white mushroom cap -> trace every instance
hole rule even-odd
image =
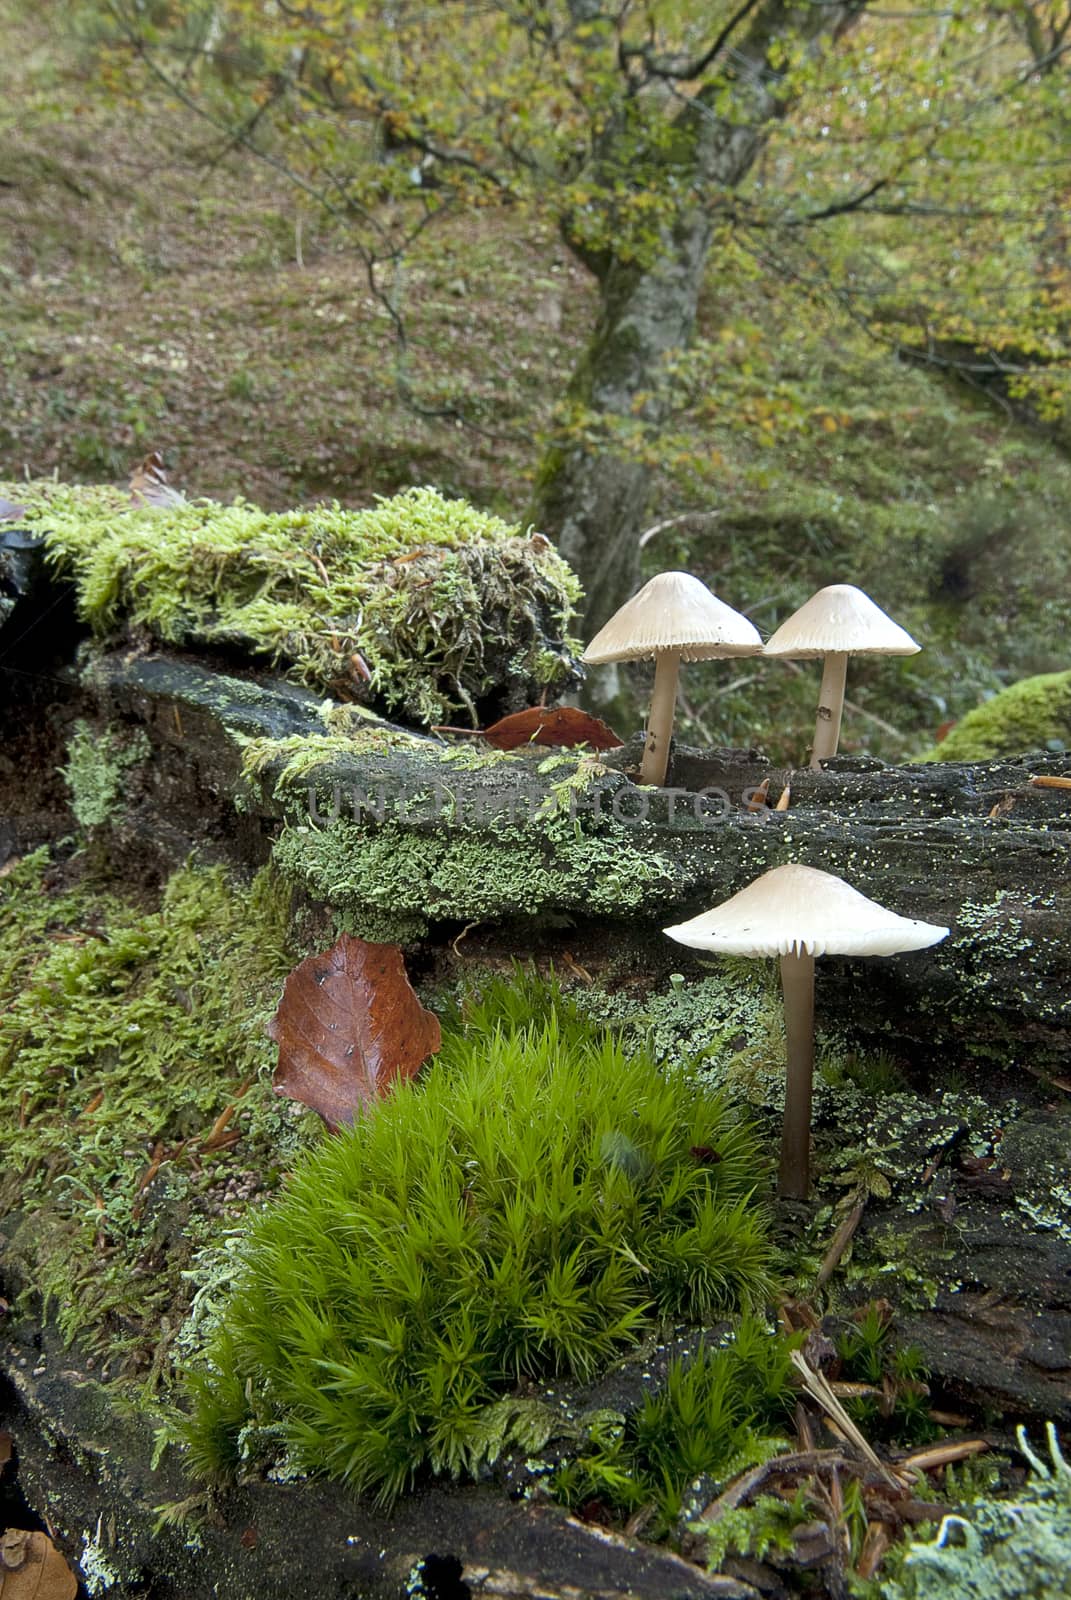
[[[918,653],[920,647],[904,629],[894,622],[861,590],[850,584],[836,584],[821,589],[793,614],[785,620],[766,643],[764,654],[800,658],[814,658],[837,652],[889,655],[907,655]]]
[[[834,875],[800,864],[787,864],[771,870],[725,902],[687,922],[663,930],[669,937],[689,947],[724,954],[767,956],[790,954],[887,955],[929,947],[948,936],[947,928],[900,916],[883,908]]]
[[[700,580],[685,572],[667,572],[652,578],[605,624],[585,650],[582,659],[590,664],[648,658],[669,650],[679,650],[684,661],[759,654],[762,648],[761,636],[747,619],[718,599]]]

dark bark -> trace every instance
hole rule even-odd
[[[581,577],[587,593],[586,627],[592,632],[623,602],[633,587],[638,563],[636,541],[645,513],[652,468],[624,445],[622,429],[640,417],[652,430],[665,420],[671,402],[664,371],[667,354],[690,343],[714,224],[719,208],[750,172],[771,123],[787,111],[790,99],[772,48],[781,40],[816,39],[843,31],[861,8],[856,4],[796,7],[782,0],[765,0],[737,41],[730,39],[731,56],[716,58],[707,81],[668,125],[669,137],[635,163],[635,129],[624,117],[608,131],[596,159],[596,174],[630,171],[633,183],[682,197],[671,222],[664,226],[654,246],[637,257],[611,237],[602,253],[591,251],[565,223],[566,240],[599,281],[599,306],[596,329],[568,389],[568,399],[602,432],[598,443],[571,440],[566,432],[550,444],[537,485],[533,521],[553,537]],[[715,108],[727,89],[732,93],[731,109]]]
[[[19,1485],[31,1506],[48,1515],[50,1530],[71,1560],[86,1559],[89,1544],[115,1576],[106,1593],[115,1600],[152,1595],[162,1600],[289,1600],[304,1593],[332,1599],[399,1600],[416,1593],[448,1600],[483,1594],[503,1600],[612,1600],[639,1593],[651,1600],[756,1600],[756,1591],[731,1578],[714,1576],[667,1550],[586,1525],[551,1503],[513,1500],[486,1484],[459,1489],[433,1484],[401,1500],[390,1514],[332,1484],[303,1480],[287,1484],[247,1483],[215,1502],[189,1505],[190,1517],[208,1512],[195,1541],[183,1525],[159,1525],[160,1508],[197,1494],[172,1450],[152,1469],[152,1431],[147,1422],[120,1413],[74,1352],[27,1318],[0,1347],[0,1425],[12,1432],[18,1452]]]

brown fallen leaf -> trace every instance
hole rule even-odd
[[[73,1571],[45,1533],[7,1528],[0,1538],[0,1600],[75,1600],[78,1590],[78,1582]]]
[[[20,518],[28,513],[26,507],[8,500],[0,495],[0,521]]]
[[[275,1091],[312,1107],[332,1130],[351,1124],[358,1112],[389,1092],[394,1080],[413,1078],[425,1060],[440,1048],[441,1034],[438,1018],[422,1006],[409,983],[400,949],[393,945],[373,944],[344,933],[330,951],[307,958],[288,975],[279,1007],[269,1027],[270,1036],[279,1044],[279,1062],[274,1079]]]
[[[162,453],[154,450],[145,456],[130,478],[129,491],[134,504],[160,509],[186,504],[186,500],[183,494],[169,485],[164,467]]]
[[[482,732],[485,740],[496,748],[505,751],[515,749],[528,744],[565,747],[586,744],[599,751],[618,747],[624,742],[606,723],[575,707],[533,707],[503,718]]]
[[[12,1459],[13,1444],[12,1436],[8,1432],[0,1430],[0,1471]]]

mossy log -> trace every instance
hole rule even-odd
[[[869,1034],[910,1041],[928,1053],[956,1044],[977,1056],[1039,1068],[1061,1061],[1071,1046],[1071,788],[1034,786],[1034,773],[1071,779],[1071,756],[1050,754],[985,764],[887,767],[873,760],[836,759],[821,773],[774,768],[755,751],[676,752],[666,790],[639,789],[631,778],[636,746],[603,757],[535,748],[503,755],[480,742],[430,739],[323,702],[292,686],[232,678],[175,658],[101,656],[82,677],[99,725],[147,731],[154,754],[129,773],[113,821],[117,835],[172,855],[212,842],[263,860],[272,850],[282,871],[366,937],[412,940],[433,932],[512,920],[534,934],[566,925],[574,948],[606,933],[644,944],[652,970],[690,960],[661,940],[660,927],[716,903],[773,866],[792,859],[832,871],[896,912],[951,927],[951,938],[927,953],[862,963],[829,959],[820,976],[821,1008]],[[766,781],[770,800],[791,789],[787,812],[761,805],[756,794]]]
[[[49,1520],[50,1531],[91,1584],[90,1592],[124,1600],[149,1593],[191,1600],[288,1600],[299,1594],[391,1600],[420,1595],[446,1600],[485,1594],[501,1600],[607,1600],[638,1593],[650,1600],[756,1600],[756,1589],[728,1577],[712,1575],[672,1552],[583,1523],[548,1501],[510,1500],[496,1486],[432,1486],[406,1497],[388,1514],[337,1486],[302,1478],[290,1484],[251,1482],[221,1497],[193,1494],[173,1451],[155,1464],[149,1423],[116,1412],[105,1389],[77,1367],[77,1358],[46,1333],[11,1366],[12,1382],[0,1378],[0,1424],[10,1426],[19,1444],[18,1487]]]
[[[225,674],[186,657],[97,653],[79,668],[51,666],[47,701],[24,704],[17,739],[0,747],[1,858],[72,826],[55,805],[61,765],[75,805],[92,799],[107,818],[87,825],[92,849],[112,852],[125,879],[171,868],[191,853],[259,863],[274,857],[301,888],[371,935],[457,939],[470,923],[485,924],[499,953],[621,951],[619,969],[641,965],[658,991],[672,967],[702,971],[658,931],[789,858],[830,868],[900,912],[949,923],[954,936],[930,953],[872,963],[827,962],[819,979],[819,1012],[862,1033],[909,1043],[912,1060],[939,1053],[959,1069],[970,1052],[1006,1067],[1050,1068],[1067,1055],[1071,982],[1071,791],[1031,786],[1032,771],[1071,778],[1066,755],[972,766],[893,768],[842,759],[823,773],[785,773],[752,752],[676,752],[666,791],[640,791],[631,779],[637,745],[602,759],[537,749],[503,756],[477,743],[421,736],[287,684]],[[14,1420],[23,1490],[51,1518],[70,1553],[117,1575],[110,1592],[284,1596],[317,1577],[317,1592],[389,1597],[424,1593],[717,1595],[742,1600],[748,1588],[580,1524],[549,1505],[507,1501],[492,1485],[419,1493],[388,1518],[321,1483],[244,1485],[219,1506],[198,1500],[186,1513],[206,1517],[195,1552],[181,1526],[153,1533],[154,1508],[190,1494],[178,1463],[166,1455],[155,1473],[141,1424],[124,1429],[82,1361],[34,1321],[19,1319],[3,1359],[15,1386],[0,1395],[0,1426]],[[934,1281],[933,1296],[902,1299],[898,1329],[924,1348],[943,1402],[980,1395],[1013,1414],[1068,1416],[1065,1216],[1051,1209],[1067,1146],[1031,1140],[1028,1120],[1005,1118],[994,1194],[979,1194],[973,1165],[954,1159],[971,1138],[945,1104],[947,1131],[925,1156],[942,1190],[871,1205],[856,1237],[856,1261],[878,1260],[881,1290],[897,1301],[909,1277],[889,1255],[888,1234]],[[771,797],[792,786],[789,811],[748,810],[765,779]],[[866,1124],[886,1153],[894,1140],[867,1103]],[[1044,1172],[1048,1209],[1026,1186],[1026,1173]],[[914,1154],[923,1142],[913,1123],[902,1141]]]

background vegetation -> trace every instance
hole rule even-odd
[[[540,461],[561,425],[562,378],[581,363],[597,308],[598,284],[561,241],[552,208],[511,203],[449,206],[389,265],[390,305],[405,318],[404,344],[351,228],[143,79],[134,94],[125,68],[101,86],[100,9],[2,4],[5,39],[20,68],[0,115],[0,266],[7,312],[0,330],[0,454],[6,474],[58,472],[71,480],[121,479],[147,447],[163,445],[175,478],[188,492],[282,507],[331,496],[356,507],[413,483],[430,482],[516,521],[532,501]],[[833,217],[818,268],[790,230],[722,228],[713,240],[698,306],[698,342],[670,365],[665,416],[631,444],[653,475],[640,552],[646,569],[688,565],[767,631],[821,582],[856,580],[926,642],[922,657],[853,671],[843,746],[894,756],[928,747],[937,728],[1014,679],[1068,666],[1064,641],[1071,616],[1071,468],[1059,398],[1067,246],[1040,194],[1058,203],[1062,169],[1049,165],[1019,99],[1000,126],[991,119],[956,153],[981,214],[935,219],[909,209],[867,216],[863,236]],[[994,347],[1048,320],[1045,399],[926,365],[847,292],[882,275],[918,310],[953,318],[952,286],[966,280],[973,338],[985,304],[1002,307]],[[806,666],[695,667],[684,685],[683,735],[701,741],[759,742],[790,759],[807,748],[814,684]],[[861,128],[814,122],[816,102],[776,136],[747,204],[767,207],[830,137],[849,153]],[[890,139],[908,91],[891,48],[879,94]],[[412,161],[407,148],[378,162],[388,210]],[[1011,14],[978,8],[979,50]],[[814,173],[807,203],[817,206],[838,168]],[[1019,255],[1003,264],[991,249],[997,235]],[[1058,81],[1046,89],[1057,124],[1062,115]],[[943,278],[934,275],[939,221]]]

